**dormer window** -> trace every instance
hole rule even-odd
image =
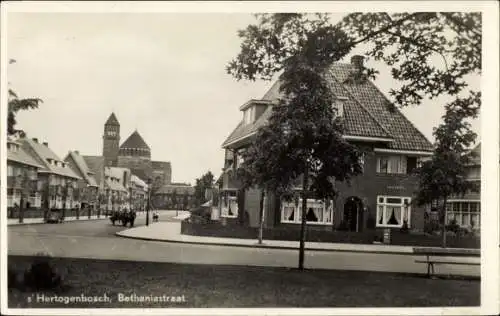
[[[269,106],[273,103],[272,102],[268,100],[258,100],[252,99],[247,102],[240,107],[240,110],[243,111],[243,118],[244,124],[250,124],[257,120],[264,113],[268,106]]]
[[[244,113],[244,120],[245,124],[249,124],[253,122],[255,118],[255,107],[253,106],[251,106],[245,110]]]
[[[344,107],[345,101],[348,99],[345,97],[337,97],[333,105],[333,106],[335,110],[335,116],[338,117],[343,117],[344,115]]]
[[[15,143],[10,143],[9,141],[8,146],[8,150],[12,152],[17,152],[19,148],[19,146]]]
[[[52,164],[52,159],[50,158],[48,158],[46,159],[49,164]]]

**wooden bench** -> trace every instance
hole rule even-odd
[[[480,249],[471,249],[449,248],[433,248],[420,247],[416,248],[413,248],[413,254],[418,255],[425,256],[426,260],[415,260],[416,263],[427,263],[427,276],[430,277],[435,274],[435,265],[443,264],[458,265],[480,265],[480,262],[461,261],[457,260],[449,259],[448,260],[438,259],[436,258],[451,257],[478,258],[480,257]]]

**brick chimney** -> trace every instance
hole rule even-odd
[[[36,143],[38,143],[38,138],[32,138],[32,140]]]
[[[47,148],[48,146],[48,142],[43,142],[43,146],[44,144]]]
[[[360,55],[355,55],[351,57],[351,64],[356,68],[359,70],[359,69],[363,69],[364,65],[364,57]]]

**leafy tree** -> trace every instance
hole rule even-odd
[[[316,42],[307,54],[319,56],[331,63],[343,57],[354,47],[365,48],[365,55],[390,67],[393,78],[400,82],[401,86],[390,91],[395,103],[400,106],[419,105],[423,99],[447,95],[454,99],[451,103],[464,107],[478,109],[480,104],[475,91],[468,91],[467,77],[481,73],[482,24],[481,13],[473,12],[417,12],[413,13],[354,13],[346,15],[340,22],[333,26],[329,14],[256,14],[258,23],[238,32],[243,41],[240,54],[228,65],[227,70],[238,79],[260,79],[269,80],[277,73],[282,71],[289,58],[297,55],[307,38]],[[368,67],[364,72],[367,77],[375,79],[378,71]],[[464,97],[460,97],[460,93],[469,95]]]
[[[418,105],[426,98],[432,99],[442,95],[447,95],[453,98],[456,106],[479,108],[480,100],[474,97],[477,92],[467,90],[467,76],[481,73],[482,24],[481,13],[469,12],[418,12],[414,13],[355,13],[347,15],[340,23],[345,31],[353,38],[352,44],[357,45],[364,42],[369,42],[370,47],[365,54],[391,67],[392,76],[402,84],[399,88],[394,88],[389,92],[399,106]],[[459,98],[459,92],[467,93],[471,98]],[[376,73],[372,68],[371,73]]]
[[[293,188],[298,181],[302,182],[300,193],[302,200],[302,223],[300,237],[299,269],[303,270],[307,201],[307,197],[324,198],[333,198],[336,194],[334,182],[348,180],[361,172],[360,159],[361,152],[342,138],[342,119],[336,115],[336,110],[333,106],[335,97],[330,90],[328,79],[324,75],[327,67],[347,53],[343,48],[349,40],[340,28],[326,25],[324,20],[309,20],[301,15],[293,14],[277,14],[273,15],[259,15],[259,26],[250,26],[239,35],[244,38],[242,49],[235,62],[229,64],[228,71],[238,79],[253,79],[257,76],[269,79],[280,70],[280,91],[282,96],[275,105],[268,124],[258,131],[255,140],[243,154],[244,162],[239,170],[245,187],[259,186],[265,191],[276,192],[280,197],[291,198],[295,192]],[[262,62],[262,55],[271,62]]]
[[[215,181],[214,176],[211,172],[211,171],[206,172],[201,178],[196,179],[195,189],[195,193],[194,193],[196,204],[200,205],[207,201],[205,201],[205,193],[207,189],[211,189],[213,187],[214,181]]]
[[[17,135],[23,137],[25,136],[25,131],[17,129],[15,127],[17,123],[16,116],[18,112],[22,110],[26,110],[38,108],[39,104],[43,102],[40,98],[32,98],[20,99],[16,93],[10,89],[8,90],[9,96],[8,104],[7,131],[7,135]],[[17,62],[10,58],[9,63],[10,64]]]
[[[174,208],[177,208],[177,191],[175,188],[172,192],[171,197],[172,204]]]
[[[23,168],[20,175],[18,176],[20,187],[20,192],[19,215],[19,221],[21,224],[24,220],[24,212],[31,193],[36,190],[36,186],[37,182],[36,180],[32,180],[35,172],[36,175],[36,170],[30,170]]]
[[[189,196],[187,191],[184,191],[183,198],[183,209],[186,210],[188,209],[189,203]]]
[[[325,66],[337,61],[349,53],[353,47],[364,48],[366,55],[390,67],[392,76],[400,83],[400,87],[394,87],[390,92],[396,106],[418,105],[425,99],[446,96],[452,100],[447,105],[442,130],[453,129],[455,123],[464,126],[463,132],[467,132],[466,120],[477,116],[480,106],[480,92],[468,90],[467,77],[481,73],[482,22],[480,13],[470,12],[417,12],[413,13],[351,13],[334,26],[328,14],[256,14],[257,22],[240,31],[238,35],[243,40],[239,55],[227,65],[227,71],[237,79],[255,80],[259,79],[270,80],[277,74],[281,73],[280,79],[285,83],[281,91],[286,97],[280,101],[270,123],[282,122],[278,118],[281,105],[308,104],[299,100],[302,94],[288,82],[306,86],[315,73],[321,73]],[[281,186],[297,174],[287,175],[285,171],[290,170],[299,157],[291,156],[288,163],[269,160],[267,167],[282,171],[270,176],[264,174],[246,184],[259,183],[266,189]],[[266,139],[266,145],[260,145],[262,150],[279,154],[287,142],[279,143],[280,131],[263,130],[257,135],[258,143]],[[247,151],[247,173],[259,174],[265,169],[253,162],[260,161],[256,147]],[[366,67],[360,76],[354,76],[353,80],[377,79],[378,70]],[[452,170],[442,169],[444,176],[457,182],[458,173]],[[311,80],[309,88],[329,90],[318,80]],[[322,97],[318,104],[327,105],[328,93],[318,92]],[[283,124],[287,129],[292,126]]]
[[[467,180],[467,165],[473,157],[468,149],[474,142],[476,138],[476,134],[471,130],[470,125],[465,119],[467,117],[475,117],[474,109],[465,112],[461,106],[455,107],[448,105],[442,123],[433,131],[436,138],[435,150],[430,160],[424,162],[416,171],[419,176],[419,189],[417,197],[417,204],[422,205],[436,203],[440,206],[439,210],[442,228],[443,241],[442,248],[446,247],[446,205],[449,198],[454,195],[463,195],[471,190],[476,189],[476,185],[472,182]],[[480,94],[475,97],[480,98]]]
[[[43,102],[41,99],[35,98],[19,99],[17,95],[14,91],[9,89],[8,113],[7,122],[8,122],[7,127],[7,132],[9,136],[13,135],[17,135],[23,137],[25,136],[25,131],[15,128],[16,123],[17,125],[16,114],[21,110],[25,110],[38,108],[39,104]]]

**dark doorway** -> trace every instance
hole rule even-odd
[[[362,213],[363,207],[361,199],[357,197],[348,197],[344,205],[344,214],[343,219],[348,231],[358,232],[362,230]]]

